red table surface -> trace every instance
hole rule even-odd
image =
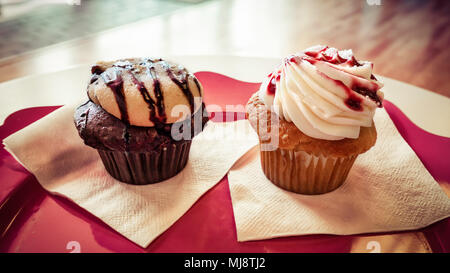
[[[97,218],[67,199],[50,194],[43,189],[34,176],[25,169],[1,146],[0,151],[0,252],[68,252],[72,251],[71,242],[78,244],[81,252],[350,252],[353,239],[360,236],[315,235],[297,236],[239,243],[237,239],[227,176],[204,195],[175,223],[145,249],[133,243],[112,229]],[[450,172],[447,159],[450,158],[450,139],[434,135],[424,131],[415,125],[392,103],[385,101],[384,105],[391,118],[404,138],[414,150],[435,179],[441,183],[450,183]],[[211,72],[198,72],[196,75],[204,87],[206,105],[216,104],[225,110],[225,105],[244,105],[248,99],[259,87],[260,83],[247,83]],[[30,108],[18,111],[9,116],[0,128],[0,140],[46,115],[60,106]],[[450,217],[420,230],[425,236],[433,252],[450,252]]]

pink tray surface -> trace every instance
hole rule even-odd
[[[75,250],[71,242],[75,242],[81,252],[350,252],[353,240],[361,235],[348,236],[318,235],[298,236],[248,242],[238,242],[236,232],[227,178],[226,176],[214,187],[198,200],[187,213],[145,249],[138,246],[122,236],[97,218],[67,199],[50,194],[41,187],[35,177],[26,170],[1,146],[0,151],[0,252],[70,252]],[[408,142],[434,178],[441,183],[450,183],[450,169],[447,162],[450,157],[450,139],[429,133],[416,126],[392,103],[385,101],[384,106],[403,138]],[[203,85],[205,92],[205,103],[219,105],[226,111],[225,105],[244,105],[252,94],[257,90],[260,84],[244,82],[213,72],[197,72],[196,75]],[[0,128],[0,140],[4,138],[55,110],[61,106],[49,106],[24,109],[11,114]],[[425,236],[433,252],[450,252],[450,217],[420,230]],[[235,119],[243,118],[242,114],[227,113]],[[387,235],[395,233],[383,233]]]

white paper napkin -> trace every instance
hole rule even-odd
[[[192,143],[189,160],[186,167],[176,176],[163,182],[144,186],[130,185],[116,181],[106,171],[96,150],[84,145],[76,130],[73,121],[74,106],[64,106],[38,121],[8,137],[4,142],[7,149],[29,171],[34,174],[44,188],[53,193],[63,195],[102,220],[108,225],[138,245],[146,247],[177,220],[206,192],[221,180],[235,161],[257,143],[254,138],[250,138],[246,135],[253,133],[246,126],[245,121],[218,123],[209,122],[204,131],[195,137]]]
[[[374,119],[378,134],[376,145],[372,149],[358,157],[344,185],[330,193],[313,196],[302,195],[289,192],[275,186],[263,174],[261,167],[258,146],[252,149],[236,163],[230,171],[228,178],[237,232],[238,241],[258,240],[286,236],[313,234],[336,234],[341,235],[418,229],[450,216],[450,200],[425,168],[414,152],[400,135],[384,109],[379,109]]]

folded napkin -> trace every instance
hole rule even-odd
[[[228,178],[237,232],[238,241],[258,240],[286,236],[313,234],[335,234],[342,235],[418,229],[450,216],[450,200],[426,169],[414,152],[400,135],[384,109],[379,109],[374,119],[378,134],[377,142],[374,147],[357,158],[345,183],[335,191],[320,195],[311,196],[292,193],[279,188],[271,183],[262,172],[258,147],[253,148],[235,164],[229,173]]]
[[[113,179],[106,171],[96,150],[84,145],[76,130],[73,121],[74,106],[64,106],[38,121],[8,137],[4,142],[7,150],[28,170],[35,175],[40,184],[48,191],[65,196],[100,219],[121,234],[142,247],[146,247],[177,220],[206,192],[221,180],[235,161],[257,143],[254,138],[247,137],[251,132],[243,121],[220,123],[209,122],[204,131],[193,139],[187,166],[176,176],[160,183],[142,186],[125,184]]]

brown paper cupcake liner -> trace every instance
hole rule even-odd
[[[303,151],[298,151],[279,148],[273,151],[261,151],[261,162],[263,171],[268,179],[274,184],[286,190],[297,193],[306,194],[323,194],[334,190],[343,184],[357,156],[355,155],[346,157],[322,156],[316,156]]]
[[[182,141],[184,142],[170,144],[159,152],[128,152],[101,150],[97,150],[108,173],[117,180],[130,184],[141,185],[156,183],[172,177],[179,173],[186,165],[188,160],[191,141]]]

